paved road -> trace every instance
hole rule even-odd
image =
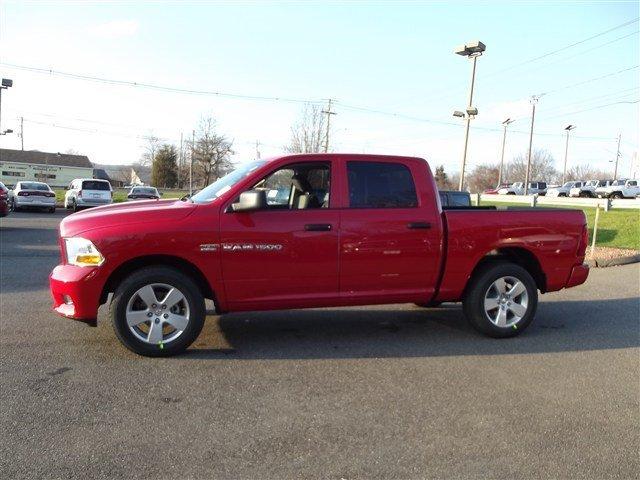
[[[413,306],[376,307],[230,315],[210,318],[196,347],[180,358],[150,360],[133,355],[119,345],[102,311],[98,329],[55,317],[50,311],[46,276],[58,259],[55,228],[62,215],[19,213],[0,221],[1,289],[0,317],[1,426],[0,469],[4,478],[387,478],[539,478],[543,477],[638,478],[640,470],[639,299],[640,268],[636,265],[593,271],[587,286],[543,296],[536,322],[521,338],[497,341],[476,335],[464,322],[458,305],[425,311]]]

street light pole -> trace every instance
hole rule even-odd
[[[2,90],[7,89],[13,86],[13,82],[11,79],[7,79],[3,78],[1,81],[0,86],[0,127],[1,125],[1,98]],[[11,133],[13,132],[8,130],[4,133]],[[0,130],[1,132],[1,127]]]
[[[468,106],[467,106],[465,118],[466,122],[464,144],[459,183],[459,190],[463,189],[466,164],[466,160],[468,147],[468,142],[470,126],[470,120],[477,115],[477,110],[473,106],[473,96],[474,92],[477,58],[486,50],[486,46],[481,41],[474,41],[457,47],[454,52],[462,56],[466,56],[473,59],[471,81]],[[460,112],[456,112],[453,116],[459,116]]]
[[[562,180],[562,185],[564,185],[566,178],[568,152],[569,132],[577,127],[574,125],[568,125],[565,129],[566,133],[566,137],[565,154],[563,171]]]
[[[499,169],[498,188],[502,184],[503,170],[506,139],[507,129],[508,125],[516,121],[509,118],[502,122],[504,129],[502,147],[500,167]]]
[[[534,125],[536,105],[538,101],[539,97],[535,95],[531,97],[530,103],[532,104],[532,113],[530,133],[529,147],[528,152],[526,173],[525,178],[524,191],[524,195],[528,195],[528,190],[530,170],[531,163],[532,149],[532,144]]]
[[[465,136],[463,154],[460,177],[459,186],[459,190],[463,189],[467,153],[471,116],[467,114],[466,119]],[[473,56],[473,63],[471,81],[470,92],[469,96],[468,109],[472,109],[473,98],[475,79],[477,56]]]

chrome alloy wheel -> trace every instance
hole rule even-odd
[[[528,296],[525,284],[516,277],[506,276],[497,279],[491,284],[485,293],[484,300],[484,308],[486,317],[497,327],[508,328],[517,324],[527,314]]]
[[[188,326],[190,317],[189,305],[185,296],[181,291],[170,285],[159,283],[153,283],[145,286],[136,291],[128,301],[126,309],[126,321],[131,332],[139,339],[144,342],[156,345],[169,343],[179,337]]]

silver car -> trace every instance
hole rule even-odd
[[[17,182],[13,190],[10,195],[9,204],[11,210],[16,211],[23,209],[32,208],[45,209],[51,213],[55,213],[56,199],[56,195],[49,186],[48,184],[42,182],[28,181]]]

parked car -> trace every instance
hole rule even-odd
[[[630,198],[636,198],[640,193],[640,188],[637,180],[615,180],[610,186],[596,188],[596,193],[598,197],[613,198],[613,199]]]
[[[590,180],[585,183],[580,187],[574,187],[570,189],[569,196],[572,197],[578,197],[593,198],[597,195],[595,192],[597,188],[602,187],[606,187],[612,183],[613,183],[613,180]]]
[[[56,195],[48,184],[42,182],[28,181],[17,182],[9,196],[9,206],[11,210],[16,211],[23,209],[44,209],[51,213],[55,213],[56,199]]]
[[[549,188],[546,195],[549,197],[568,197],[569,193],[572,188],[579,188],[583,186],[585,182],[581,181],[568,181],[561,186]]]
[[[502,188],[498,190],[498,194],[503,195],[524,195],[524,182],[515,182],[508,187]],[[538,194],[539,195],[546,195],[547,186],[546,182],[529,182],[528,193],[530,195]]]
[[[0,217],[6,217],[9,213],[9,191],[7,187],[0,181]]]
[[[83,208],[106,205],[112,203],[113,197],[113,192],[109,181],[98,179],[75,179],[69,185],[65,194],[64,205],[65,209],[71,209],[75,212]]]
[[[471,198],[469,192],[461,191],[438,191],[442,207],[471,207]]]
[[[137,186],[132,188],[127,196],[128,200],[134,200],[155,199],[159,199],[161,195],[155,187],[147,187]]]
[[[464,315],[477,330],[492,337],[510,337],[521,333],[534,320],[539,292],[552,292],[584,283],[590,269],[584,262],[588,239],[586,219],[582,210],[478,207],[442,211],[435,200],[435,182],[427,162],[420,158],[345,154],[299,154],[249,162],[211,184],[190,199],[120,204],[68,216],[59,224],[63,262],[50,274],[50,286],[56,313],[95,325],[99,305],[111,299],[109,314],[120,342],[136,353],[149,356],[166,356],[182,352],[198,337],[206,317],[205,298],[214,299],[217,313],[229,312],[395,303],[463,302]],[[274,175],[289,177],[289,202],[269,205],[264,187]]]
[[[483,191],[483,194],[498,194],[499,189],[508,188],[513,184],[507,183],[501,183],[496,187],[491,189],[487,189]]]

